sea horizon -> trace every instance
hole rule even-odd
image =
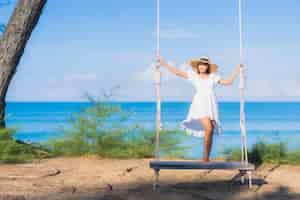
[[[44,100],[42,101],[6,101],[6,103],[88,103],[91,101],[63,101],[65,100],[49,101]],[[245,103],[300,103],[300,100],[257,100],[247,101],[246,99]],[[123,100],[121,101],[117,100],[115,101],[104,101],[107,102],[126,103],[154,103],[157,101],[129,101]],[[161,103],[188,103],[192,101],[173,101],[167,100],[169,101],[161,101]],[[238,103],[241,101],[234,101],[236,100],[228,101],[230,100],[220,101],[220,100],[217,102],[222,103]]]

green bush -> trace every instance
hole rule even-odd
[[[6,129],[2,128],[1,130],[0,128],[0,161],[4,163],[17,163],[31,161],[38,158],[43,158],[41,157],[47,156],[48,153],[41,147],[36,145],[32,145],[24,143],[21,141],[15,140],[13,137],[14,132],[15,134],[15,129]]]
[[[62,131],[64,134],[63,138],[53,139],[48,142],[46,146],[51,151],[54,156],[62,155],[73,156],[78,156],[90,154],[95,154],[102,157],[117,158],[144,158],[153,157],[155,146],[155,130],[148,130],[138,125],[127,126],[128,118],[131,114],[131,112],[124,112],[118,104],[107,103],[106,101],[96,100],[90,98],[91,104],[92,105],[75,115],[71,119],[68,127],[63,127]],[[181,134],[183,137],[183,132],[179,130],[162,130],[160,140],[161,145],[159,145],[164,156],[174,156],[181,157],[184,155],[186,147],[179,146]]]
[[[263,163],[282,164],[299,164],[300,162],[300,151],[288,151],[287,146],[287,144],[283,142],[273,143],[268,143],[262,140],[258,142],[250,149],[250,152],[248,149],[248,158],[249,162],[259,165]],[[233,148],[229,149],[225,149],[224,154],[227,161],[237,161],[241,159],[241,150],[236,148],[232,149]]]
[[[286,157],[286,162],[289,164],[300,164],[300,150],[295,150],[295,151],[288,153],[288,155]]]

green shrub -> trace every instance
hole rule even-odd
[[[273,143],[268,143],[262,140],[258,142],[250,149],[250,152],[248,149],[248,158],[249,162],[259,165],[263,163],[284,164],[295,164],[300,163],[300,151],[293,151],[289,152],[287,148],[287,144],[283,142]],[[227,161],[237,161],[241,159],[241,150],[237,148],[232,148],[234,149],[227,149],[222,153],[224,154]]]
[[[138,125],[134,125],[128,126],[127,122],[132,112],[124,112],[118,104],[112,104],[105,101],[94,100],[89,97],[92,105],[77,114],[73,115],[67,128],[63,126],[62,131],[65,135],[61,138],[55,139],[49,141],[46,146],[51,151],[54,156],[62,155],[73,156],[79,156],[89,154],[96,154],[102,157],[117,158],[142,158],[153,157],[155,146],[155,130],[148,130]],[[162,130],[160,139],[161,143],[160,147],[164,156],[176,156],[180,157],[184,155],[186,147],[179,146],[181,134],[183,137],[183,132],[179,130]]]
[[[288,164],[300,164],[300,150],[295,150],[295,151],[288,153],[287,157],[286,155],[286,160]]]
[[[8,129],[0,128],[0,141],[8,141],[13,140],[13,135],[15,131],[14,129]]]
[[[6,163],[17,163],[31,161],[38,158],[41,158],[48,155],[47,151],[41,147],[37,145],[32,145],[24,143],[21,141],[15,140],[13,137],[14,132],[15,134],[15,129],[6,129],[2,128],[1,130],[0,128],[0,161]]]

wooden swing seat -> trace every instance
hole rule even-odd
[[[210,162],[194,161],[161,161],[153,160],[155,161],[150,161],[150,168],[157,170],[167,169],[174,170],[183,170],[202,169],[223,170],[236,170],[251,171],[255,169],[254,165],[250,163],[234,162],[214,161]]]

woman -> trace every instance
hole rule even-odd
[[[181,71],[167,63],[161,58],[158,60],[161,66],[165,67],[168,70],[178,76],[186,79],[192,83],[196,90],[196,94],[194,96],[191,104],[189,110],[187,118],[180,123],[181,127],[189,134],[198,137],[204,137],[203,156],[203,162],[208,162],[211,160],[209,158],[211,150],[213,134],[215,130],[218,134],[221,133],[221,128],[218,113],[218,104],[214,89],[217,84],[226,85],[231,85],[237,77],[242,66],[243,65],[239,64],[228,79],[224,79],[216,74],[217,65],[213,64],[208,57],[203,56],[198,59],[193,59],[189,62],[193,70],[185,71]]]

